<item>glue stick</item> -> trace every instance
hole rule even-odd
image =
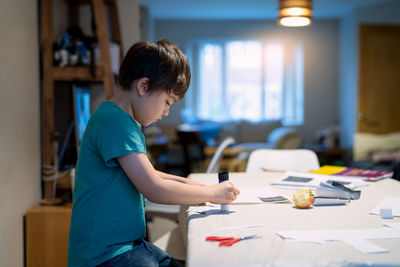
[[[220,172],[219,171],[218,176],[219,183],[226,181],[229,181],[229,176],[228,172]],[[224,205],[222,203],[220,208],[222,212],[229,212],[230,208],[229,205]]]

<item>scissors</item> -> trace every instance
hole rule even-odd
[[[211,236],[206,237],[206,241],[217,241],[219,242],[219,246],[231,246],[236,243],[242,240],[251,239],[257,237],[257,235],[248,235],[250,236],[246,236],[239,238],[229,237]]]

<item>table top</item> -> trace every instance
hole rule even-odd
[[[193,212],[188,213],[187,259],[186,263],[188,267],[205,266],[347,266],[354,266],[367,264],[400,266],[400,239],[391,239],[369,240],[378,246],[389,249],[389,253],[366,254],[341,241],[333,241],[322,244],[306,242],[291,242],[283,239],[275,233],[276,231],[297,230],[329,230],[379,228],[386,222],[400,222],[399,216],[389,220],[382,219],[378,216],[368,213],[386,196],[400,196],[400,182],[392,179],[385,179],[362,188],[360,200],[355,200],[346,205],[338,206],[313,207],[308,209],[296,209],[291,203],[259,204],[230,204],[231,213],[225,214],[204,215]],[[277,193],[290,197],[296,190],[269,186],[271,182],[281,178],[283,174],[266,172],[265,173],[230,173],[230,181],[239,188],[250,187],[267,187]],[[205,238],[211,235],[240,237],[257,233],[261,238],[242,241],[230,247],[219,247],[217,242],[206,242]],[[191,174],[189,178],[208,184],[213,184],[217,182],[217,174]],[[245,225],[259,225],[252,228],[232,228]]]

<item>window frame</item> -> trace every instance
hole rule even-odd
[[[266,90],[265,86],[266,78],[265,71],[266,65],[264,61],[265,53],[265,49],[268,45],[279,44],[284,49],[283,72],[281,111],[281,117],[276,120],[282,120],[282,124],[286,126],[300,126],[304,124],[304,51],[302,42],[298,41],[293,43],[288,43],[284,41],[275,39],[266,40],[246,39],[205,39],[194,41],[189,43],[186,50],[194,75],[191,85],[186,100],[186,107],[192,110],[197,120],[221,122],[227,121],[248,120],[255,122],[270,121],[276,119],[266,119],[263,113],[265,109],[266,102],[265,98]],[[195,100],[201,98],[201,50],[206,44],[219,45],[222,49],[222,68],[221,73],[223,73],[222,82],[222,92],[223,106],[227,105],[226,99],[227,89],[227,76],[226,72],[227,44],[231,42],[258,42],[261,46],[261,58],[262,56],[260,85],[261,95],[261,119],[255,120],[245,118],[237,119],[229,118],[230,114],[225,114],[224,118],[220,119],[210,118],[204,118],[199,114],[200,108],[200,101]],[[295,97],[292,101],[296,101],[292,108],[294,114],[298,113],[295,117],[287,117],[287,102],[290,102],[286,98],[288,94],[302,94]],[[295,88],[288,92],[287,85],[288,65],[292,64],[290,71],[295,72],[291,83],[295,84]],[[291,47],[292,57],[290,64],[287,64],[286,51],[288,47]],[[193,91],[193,87],[197,89]]]

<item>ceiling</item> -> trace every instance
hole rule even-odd
[[[278,6],[278,0],[139,0],[140,4],[148,8],[152,18],[159,19],[199,19],[232,20],[237,20],[244,19],[248,20],[267,19],[272,19],[276,18]],[[395,0],[314,0],[313,4],[314,18],[338,18],[357,8],[372,5],[389,2]]]

